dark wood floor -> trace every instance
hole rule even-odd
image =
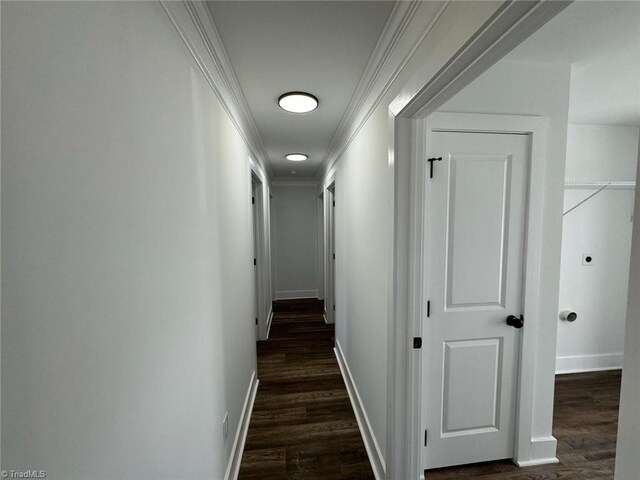
[[[370,479],[374,478],[351,405],[334,354],[334,328],[324,323],[320,301],[276,301],[269,340],[258,343],[258,369],[259,387],[250,423],[239,475],[239,479],[296,479],[305,480]]]
[[[559,464],[523,468],[519,468],[510,461],[493,462],[462,467],[455,467],[427,471],[427,480],[477,479],[484,480],[613,480],[620,384],[621,376],[620,371],[610,371],[556,376],[556,386],[553,434],[558,441],[558,453]]]
[[[276,302],[269,341],[258,342],[258,375],[260,382],[241,465],[239,479],[298,479],[303,480],[374,479],[371,468],[333,351],[334,328],[325,324],[321,313],[321,304],[315,301]],[[558,441],[559,464],[519,468],[509,460],[427,471],[428,480],[478,479],[487,480],[613,480],[620,381],[620,371],[557,376],[556,381],[554,424],[553,432]]]

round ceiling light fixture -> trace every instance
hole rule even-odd
[[[315,110],[318,106],[318,99],[314,96],[305,92],[287,92],[279,97],[278,103],[281,108],[292,113],[306,113]]]
[[[298,153],[290,153],[284,157],[288,160],[297,162],[307,160],[308,156],[304,154]]]

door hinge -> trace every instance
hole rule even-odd
[[[258,325],[258,318],[256,318],[255,321],[255,325]]]
[[[413,348],[416,349],[420,349],[422,346],[422,338],[420,337],[414,337],[413,340]]]
[[[433,157],[435,158],[431,158],[427,159],[430,165],[430,178],[433,178],[433,165],[435,161],[441,161],[442,159],[442,157]]]
[[[257,260],[255,257],[253,260],[253,265],[256,266],[257,266]]]
[[[335,254],[334,252],[332,256],[333,260],[335,260],[336,256],[335,258]]]
[[[428,433],[427,429],[425,429],[424,438],[424,446],[426,447],[428,443]]]
[[[335,303],[333,306],[333,311],[335,311]]]
[[[427,313],[426,315],[428,319],[430,316],[430,309],[431,311],[430,301],[427,301]]]
[[[335,201],[333,201],[332,204],[333,207],[335,207]]]
[[[252,197],[252,204],[255,204],[255,197]]]

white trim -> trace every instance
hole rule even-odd
[[[334,168],[321,184],[321,190],[323,202],[323,269],[324,313],[326,324],[335,324],[336,311],[332,308],[336,303],[336,269],[332,254],[335,250],[335,242],[336,238],[335,231],[336,226],[335,219],[335,208],[331,205],[335,198],[335,170]]]
[[[526,460],[516,460],[515,463],[520,467],[524,467],[548,464],[554,464],[559,463],[559,459],[555,456],[557,448],[557,440],[553,437],[539,437],[531,439],[530,447],[532,454],[530,459]]]
[[[268,340],[273,318],[273,307],[271,306],[269,310],[269,313],[267,321],[267,326],[265,340]]]
[[[623,353],[613,353],[609,354],[597,354],[569,356],[558,356],[556,359],[556,375],[565,374],[611,370],[621,369],[623,364]]]
[[[319,171],[319,178],[326,178],[342,154],[350,144],[378,105],[400,72],[411,59],[415,51],[427,35],[445,9],[448,2],[412,2],[402,1],[396,3],[356,88],[349,102],[323,159],[322,167]]]
[[[372,468],[376,480],[383,480],[385,476],[386,467],[384,458],[380,449],[372,427],[368,417],[363,403],[359,394],[354,380],[342,351],[339,341],[336,340],[336,345],[334,349],[335,354],[356,418],[360,431]]]
[[[326,312],[326,308],[324,314],[323,312],[323,317],[325,324],[329,325],[330,324],[327,319]]]
[[[254,371],[251,377],[244,404],[241,417],[238,426],[231,451],[224,479],[227,480],[236,480],[238,476],[242,457],[253,407],[255,402],[259,381],[256,377],[256,371]]]
[[[214,22],[210,12],[205,3],[188,0],[176,1],[160,0],[163,9],[217,97],[254,157],[261,166],[264,171],[273,176],[272,169],[266,149],[256,124]]]
[[[249,157],[250,183],[251,195],[253,195],[253,185],[257,186],[253,205],[248,205],[251,210],[250,218],[254,218],[250,229],[254,233],[253,238],[257,243],[254,247],[254,253],[257,259],[257,271],[255,276],[257,280],[256,295],[258,303],[256,313],[258,319],[257,340],[266,340],[268,327],[268,310],[273,303],[270,297],[271,265],[271,258],[269,246],[270,218],[269,210],[271,205],[267,199],[269,188],[266,175],[261,168],[253,159]]]
[[[387,447],[388,474],[390,478],[420,479],[424,473],[418,460],[422,434],[418,421],[419,385],[415,381],[417,377],[416,368],[420,361],[420,354],[411,348],[411,339],[417,328],[410,319],[412,307],[407,296],[411,272],[410,245],[413,234],[410,213],[413,207],[409,198],[414,150],[411,139],[415,134],[417,120],[428,116],[568,5],[566,1],[551,2],[505,2],[496,8],[484,2],[476,2],[473,7],[474,15],[467,14],[469,7],[457,2],[449,2],[433,30],[433,47],[429,56],[406,83],[401,86],[388,108],[388,157],[390,207],[389,227],[393,234],[390,240],[389,259],[389,270],[391,277],[388,287],[389,308],[388,350]]]
[[[433,63],[428,60],[405,85],[392,102],[390,108],[393,115],[405,118],[423,118],[433,112],[523,41],[548,21],[569,5],[574,0],[559,0],[536,2],[504,2],[493,14],[446,62],[439,71],[432,75]],[[449,2],[446,7],[456,9],[455,2]]]
[[[317,288],[316,290],[306,290],[284,291],[276,291],[276,300],[294,299],[298,299],[317,298],[318,294]]]

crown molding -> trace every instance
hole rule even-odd
[[[234,125],[245,142],[256,162],[269,178],[274,176],[263,141],[238,81],[235,72],[210,13],[204,2],[200,2],[189,0],[178,1],[160,0],[161,5],[175,29]]]
[[[384,96],[398,75],[410,60],[416,50],[445,10],[450,1],[427,2],[423,1],[398,1],[394,7],[342,118],[338,126],[323,160],[318,177],[322,179],[332,170],[340,157],[350,144]]]

